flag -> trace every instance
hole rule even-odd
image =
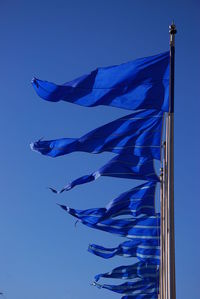
[[[147,280],[143,279],[139,279],[139,280],[131,282],[127,282],[119,285],[112,285],[104,284],[102,285],[95,282],[93,284],[100,288],[103,288],[117,293],[130,295],[149,294],[157,294],[159,291],[158,282],[152,283],[154,282],[148,282]]]
[[[106,219],[109,217],[119,216],[126,215],[131,215],[134,217],[139,217],[142,215],[151,215],[155,213],[155,205],[154,207],[155,199],[155,194],[156,182],[147,182],[143,184],[133,188],[132,189],[128,191],[123,193],[115,199],[110,202],[106,207],[106,213],[104,217],[101,219]]]
[[[89,175],[85,175],[73,181],[66,186],[60,191],[57,191],[53,188],[49,188],[55,193],[61,193],[65,191],[68,191],[75,187],[75,186],[87,183],[93,181],[97,179],[101,176],[105,176],[123,178],[142,180],[153,181],[158,183],[159,179],[155,172],[154,166],[153,159],[149,159],[148,157],[140,157],[129,154],[118,155],[113,158],[107,163],[97,171],[96,171]]]
[[[148,182],[123,193],[118,197],[110,202],[105,208],[95,208],[83,210],[74,209],[67,206],[62,206],[67,212],[73,216],[91,223],[97,224],[97,223],[107,219],[116,217],[124,215],[131,215],[134,217],[138,217],[146,215],[151,215],[155,213],[154,200],[155,191],[156,183],[152,182]]]
[[[154,110],[144,110],[138,112],[138,111],[116,120],[98,128],[79,138],[63,138],[55,140],[39,140],[31,144],[32,149],[50,157],[55,157],[71,153],[77,151],[79,151],[97,154],[105,151],[119,154],[123,152],[124,153],[133,154],[139,156],[149,156],[160,160],[160,154],[161,136],[163,112]]]
[[[61,85],[57,85],[53,83],[33,78],[32,83],[37,94],[42,98],[51,102],[64,101],[84,106],[91,107],[101,105],[111,106],[116,107],[133,110],[142,109],[156,109],[165,111],[169,111],[169,51],[149,57],[142,58],[119,65],[102,68],[98,68],[87,75],[84,75],[74,80]]]
[[[130,257],[136,257],[141,261],[150,263],[158,265],[160,264],[160,238],[156,239],[151,239],[135,238],[130,241],[126,241],[113,248],[108,248],[98,245],[94,244],[90,244],[88,248],[88,251],[93,254],[100,257],[107,259],[111,258],[115,256]]]
[[[158,294],[156,293],[149,294],[145,294],[139,293],[141,294],[129,295],[121,297],[121,299],[158,299]]]
[[[148,281],[154,281],[159,280],[159,268],[157,265],[148,263],[140,262],[138,262],[132,265],[121,266],[113,269],[112,271],[96,275],[95,278],[95,282],[99,281],[99,279],[104,278],[124,279],[135,279],[140,278],[144,279]]]
[[[94,223],[93,218],[92,220],[84,218],[84,216],[79,215],[79,218],[76,214],[75,218],[76,216],[83,224],[96,229],[104,231],[122,236],[129,238],[154,239],[159,239],[160,231],[160,216],[158,215],[146,217],[142,217],[137,219],[129,218],[131,219],[110,219],[104,220],[100,222]],[[69,213],[69,211],[66,206],[62,205],[60,205],[62,209],[63,209]]]

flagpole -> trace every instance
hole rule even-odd
[[[175,53],[175,41],[176,27],[173,21],[169,28],[170,38],[170,78],[169,101],[168,125],[167,148],[167,165],[168,187],[168,223],[169,227],[168,242],[168,262],[169,280],[168,282],[169,286],[168,293],[169,299],[176,299],[176,295],[175,272],[175,247],[174,224],[174,75]]]
[[[162,125],[162,131],[161,136],[162,144],[160,152],[161,161],[160,176],[160,215],[161,221],[160,240],[160,277],[159,298],[162,299],[166,299],[165,294],[165,210],[164,206],[165,200],[164,202],[165,192],[164,186],[165,180],[165,147],[165,143],[163,140],[163,130],[165,121],[165,117],[163,114]]]
[[[161,163],[160,176],[160,209],[161,221],[160,240],[160,290],[159,288],[160,299],[164,299],[165,298],[164,295],[165,290],[164,283],[164,251],[165,253],[164,246],[164,197],[163,186],[164,188],[163,179],[163,166]]]
[[[166,215],[165,211],[166,195],[165,189],[166,190],[165,182],[166,178],[166,143],[164,140],[163,145],[163,152],[162,171],[162,203],[161,207],[162,213],[162,252],[161,250],[162,258],[162,292],[163,296],[162,299],[167,299],[166,292],[166,273],[167,275],[166,268],[166,235],[167,237],[166,230]]]
[[[168,119],[166,116],[165,121],[165,125],[166,129],[165,134],[165,141],[163,147],[164,147],[164,151],[163,170],[164,170],[163,175],[163,180],[164,200],[164,213],[163,211],[164,217],[164,265],[163,269],[164,283],[164,293],[165,299],[169,299],[168,294],[168,276],[169,271],[168,264],[168,235],[169,231],[168,226],[168,191],[167,189],[168,185],[167,166],[167,146],[166,142],[168,134]]]

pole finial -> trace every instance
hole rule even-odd
[[[174,22],[174,20],[173,20],[171,25],[169,26],[170,40],[170,45],[173,46],[174,46],[175,40],[175,35],[177,32],[176,26]]]
[[[170,24],[169,29],[169,33],[174,35],[174,34],[178,33],[177,32],[176,26],[173,19],[171,26]]]

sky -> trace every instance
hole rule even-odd
[[[117,266],[134,262],[136,260],[117,258],[105,261],[86,252],[90,242],[108,246],[115,246],[121,239],[105,233],[92,230],[79,224],[75,227],[75,221],[57,206],[58,202],[80,209],[96,207],[102,207],[111,200],[137,183],[131,180],[101,178],[95,182],[78,187],[67,193],[60,195],[55,195],[48,190],[48,186],[60,188],[73,179],[97,169],[113,155],[108,153],[93,155],[82,153],[75,153],[54,159],[43,156],[31,151],[29,147],[30,142],[44,136],[46,140],[62,137],[78,137],[92,129],[125,115],[130,112],[119,108],[106,107],[86,108],[63,102],[49,103],[41,100],[35,93],[31,85],[32,76],[61,84],[89,72],[97,67],[109,66],[166,51],[169,47],[168,27],[173,19],[177,25],[175,79],[175,218],[177,299],[198,299],[200,290],[199,279],[199,247],[200,243],[199,230],[199,175],[200,163],[199,154],[200,144],[199,131],[200,123],[199,112],[200,104],[199,97],[200,41],[196,31],[200,28],[200,4],[198,0],[147,0],[100,0],[64,0],[50,1],[9,0],[0,2],[0,33],[1,39],[0,54],[0,92],[1,98],[0,121],[1,132],[0,177],[1,185],[0,194],[0,291],[4,292],[7,299],[43,299],[117,298],[121,296],[105,290],[100,290],[90,285],[95,274],[108,271]]]

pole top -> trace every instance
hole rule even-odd
[[[169,31],[170,35],[175,35],[177,33],[176,26],[174,22],[174,20],[173,20],[171,25],[169,27]]]
[[[174,22],[174,20],[170,26],[169,25],[170,40],[170,46],[173,46],[174,48],[175,42],[175,35],[177,32],[176,27]]]

